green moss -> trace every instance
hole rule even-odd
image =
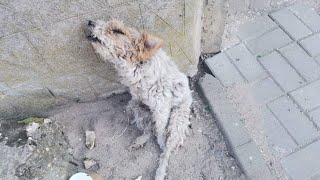
[[[26,124],[31,123],[35,122],[33,123],[43,123],[44,122],[44,118],[32,117],[28,118],[27,118],[23,120],[17,122],[20,123],[25,123]]]

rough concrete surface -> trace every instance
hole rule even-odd
[[[43,180],[66,179],[76,172],[76,164],[73,158],[68,151],[69,145],[60,126],[54,123],[34,124],[34,127],[27,127],[32,125],[24,125],[16,124],[17,122],[10,121],[5,124],[1,122],[1,127],[2,137],[0,137],[0,179],[21,180],[39,179]],[[29,129],[28,133],[26,129]]]
[[[24,177],[33,177],[37,175],[38,179],[65,179],[76,171],[88,172],[84,168],[84,160],[89,159],[97,162],[97,165],[88,171],[96,171],[106,179],[134,179],[140,176],[145,180],[153,179],[157,167],[160,150],[154,137],[143,148],[130,151],[128,147],[140,133],[134,125],[129,125],[129,118],[125,111],[125,106],[130,98],[130,94],[126,94],[116,95],[101,101],[89,103],[79,103],[69,108],[60,109],[55,115],[50,117],[53,123],[49,124],[40,125],[40,129],[35,130],[36,134],[32,137],[38,146],[24,145],[10,147],[4,144],[5,142],[0,143],[0,149],[6,151],[2,154],[7,161],[0,161],[1,178],[10,179],[27,179]],[[171,158],[168,169],[168,179],[244,179],[243,175],[233,159],[228,152],[222,136],[207,108],[196,93],[194,93],[194,101],[192,107],[192,114],[191,118],[192,126],[192,132],[185,143],[175,155]],[[85,146],[85,132],[88,130],[94,131],[96,136],[95,146],[91,151]],[[60,136],[63,131],[66,141]],[[18,173],[22,175],[19,178],[13,175]],[[29,150],[30,146],[35,148],[33,151]],[[59,172],[59,177],[54,176]],[[43,171],[49,172],[44,175]],[[37,169],[41,164],[42,168]]]
[[[224,29],[225,19],[226,17],[225,0],[206,0],[205,2],[204,0],[203,15],[202,20],[203,26],[202,24],[201,45],[201,53],[215,53],[219,52],[221,48],[220,46],[222,42],[222,37]]]
[[[123,0],[119,1],[113,0],[86,0],[75,1],[63,0],[59,1],[41,0],[5,0],[0,2],[0,18],[2,23],[0,30],[0,118],[13,116],[17,118],[26,116],[43,114],[54,107],[72,101],[81,102],[90,101],[109,96],[113,93],[120,93],[126,90],[118,81],[116,73],[111,64],[102,64],[94,52],[84,33],[83,28],[89,19],[103,19],[107,20],[113,17],[121,19],[128,25],[143,30],[152,32],[165,40],[164,48],[175,60],[181,70],[190,75],[195,75],[200,51],[202,1],[184,0]]]

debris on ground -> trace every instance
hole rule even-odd
[[[93,172],[88,172],[88,173],[93,180],[104,180],[104,179],[100,174]]]
[[[139,176],[139,177],[134,180],[142,180],[142,176]]]
[[[77,171],[77,163],[69,163],[75,161],[71,155],[68,152],[69,145],[65,138],[64,133],[59,125],[54,123],[46,124],[45,123],[39,124],[33,122],[26,127],[28,131],[28,136],[27,144],[19,146],[17,150],[25,153],[18,156],[16,154],[15,149],[5,151],[7,157],[5,160],[6,165],[0,163],[0,167],[6,168],[7,167],[15,168],[13,174],[8,174],[1,176],[3,172],[0,169],[0,179],[10,179],[14,180],[19,179],[19,180],[42,179],[55,179],[59,180],[66,179],[72,174]],[[16,158],[20,158],[24,161],[17,161]]]
[[[38,123],[33,122],[29,124],[26,128],[26,129],[28,136],[32,136],[32,134],[34,134],[39,127],[41,125]]]
[[[88,169],[93,170],[98,170],[99,169],[99,165],[94,159],[90,159],[86,158],[83,163],[85,168],[85,169],[90,170]]]
[[[87,130],[85,133],[86,138],[86,142],[85,143],[87,147],[89,150],[93,149],[95,145],[95,141],[96,137],[95,138],[95,133],[96,132],[92,131]]]

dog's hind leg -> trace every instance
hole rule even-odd
[[[165,107],[159,108],[152,113],[153,115],[154,126],[154,130],[156,134],[157,137],[157,141],[162,151],[165,145],[167,131],[166,133],[166,127],[168,124],[170,114],[170,110],[169,106],[163,106]]]
[[[163,150],[162,154],[160,156],[159,166],[156,172],[155,180],[162,180],[165,178],[166,174],[166,168],[167,168],[170,156],[173,151],[183,144],[183,142],[188,134],[190,122],[189,119],[190,107],[189,103],[185,103],[185,104],[179,107],[174,107],[171,112],[170,120],[168,126],[168,135],[166,143],[166,145]]]

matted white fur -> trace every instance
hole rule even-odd
[[[190,123],[189,119],[190,109],[192,98],[187,76],[179,71],[176,65],[171,59],[161,48],[161,40],[149,34],[141,34],[137,31],[133,29],[125,27],[121,22],[114,20],[106,22],[101,21],[95,22],[90,21],[89,26],[92,32],[90,36],[91,42],[96,52],[105,60],[113,63],[121,78],[121,82],[125,85],[129,87],[132,98],[128,105],[128,109],[132,111],[135,117],[134,121],[143,133],[140,137],[138,137],[131,147],[134,148],[141,146],[155,133],[158,143],[163,152],[160,156],[159,166],[156,172],[155,180],[163,180],[166,175],[166,169],[171,153],[181,145],[185,139],[188,132]],[[151,118],[148,117],[151,111]]]

